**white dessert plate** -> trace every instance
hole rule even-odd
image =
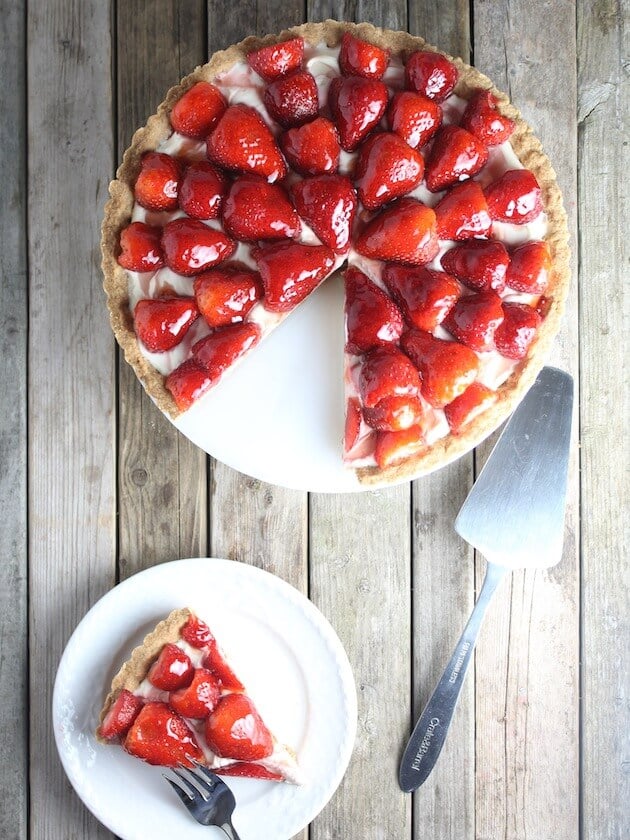
[[[340,783],[351,755],[356,731],[357,704],[353,676],[345,651],[330,624],[308,599],[284,581],[260,569],[237,562],[212,558],[198,558],[169,562],[141,572],[115,587],[88,612],[69,640],[58,669],[53,698],[53,727],[63,767],[78,795],[99,820],[123,840],[189,840],[224,836],[219,829],[203,827],[195,822],[162,777],[163,768],[150,766],[126,754],[120,746],[99,745],[94,735],[102,703],[114,675],[137,643],[172,610],[186,605],[209,623],[275,736],[295,749],[306,782],[301,786],[238,778],[226,779],[237,800],[233,822],[242,840],[286,840],[307,825],[324,807]]]

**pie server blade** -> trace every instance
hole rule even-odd
[[[456,518],[454,530],[487,558],[488,564],[485,580],[470,618],[447,666],[413,731],[402,758],[399,771],[399,785],[403,791],[410,792],[420,786],[429,775],[442,749],[487,606],[499,583],[510,570],[526,567],[545,569],[561,560],[573,400],[573,381],[568,373],[549,367],[543,369],[536,381],[507,424]]]

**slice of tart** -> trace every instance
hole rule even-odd
[[[234,672],[208,626],[187,608],[174,611],[154,629],[134,651],[114,678],[100,716],[97,738],[103,743],[120,745],[131,755],[153,765],[172,766],[202,763],[219,774],[301,784],[301,777],[295,755],[290,748],[280,743],[266,725],[242,683]]]

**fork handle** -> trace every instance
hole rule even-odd
[[[230,840],[240,840],[239,836],[233,826],[229,819],[226,823],[220,826],[221,829]]]

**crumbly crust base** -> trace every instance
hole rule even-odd
[[[143,153],[156,147],[172,133],[168,115],[175,102],[194,84],[200,80],[211,81],[255,49],[299,35],[312,46],[324,41],[331,48],[338,45],[344,32],[349,31],[406,59],[409,53],[421,49],[441,52],[418,37],[405,32],[380,29],[368,23],[357,24],[327,20],[321,23],[309,23],[261,38],[250,36],[238,44],[214,54],[208,63],[197,68],[169,91],[157,111],[142,128],[137,130],[109,189],[110,199],[106,205],[101,238],[102,263],[104,282],[112,328],[128,362],[159,409],[174,419],[181,413],[164,384],[164,377],[150,365],[139,349],[128,304],[128,284],[126,271],[117,264],[120,230],[130,222],[134,202],[133,189]],[[467,100],[477,88],[489,88],[499,101],[499,110],[517,124],[510,143],[522,164],[534,173],[541,187],[544,208],[548,218],[547,242],[551,253],[553,269],[545,295],[552,303],[527,357],[498,390],[496,404],[470,423],[462,434],[448,436],[418,454],[388,468],[366,467],[355,470],[359,481],[365,485],[397,482],[429,472],[469,451],[508,417],[533,383],[543,365],[560,326],[571,278],[568,227],[561,194],[553,168],[532,130],[506,96],[494,86],[489,78],[461,60],[445,54],[458,68],[460,76],[454,93]]]

